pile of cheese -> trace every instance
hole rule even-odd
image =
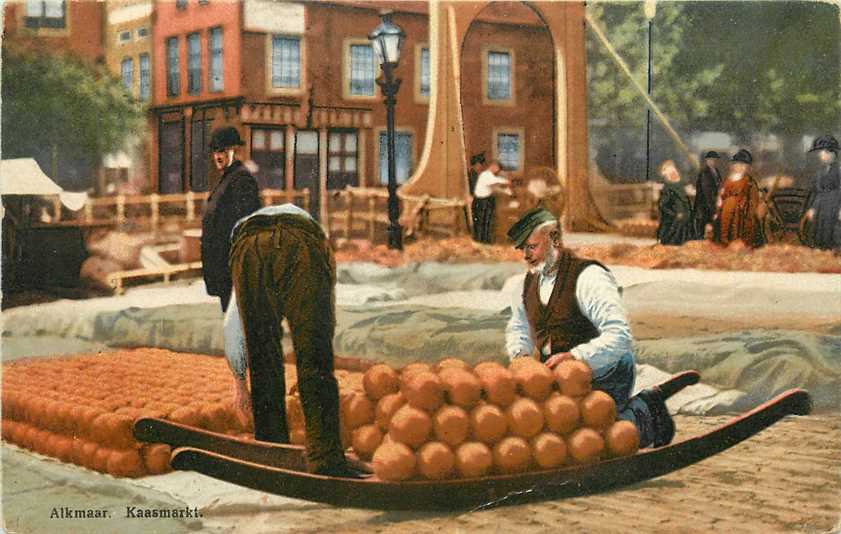
[[[359,457],[372,460],[374,472],[381,480],[400,481],[418,478],[431,480],[480,477],[491,474],[511,474],[531,470],[552,469],[568,464],[587,464],[605,458],[635,454],[639,444],[639,431],[628,421],[616,421],[616,403],[606,392],[591,389],[592,371],[586,363],[575,360],[564,361],[552,371],[532,358],[518,358],[507,368],[495,362],[483,362],[472,369],[460,359],[448,358],[433,366],[421,363],[410,364],[399,372],[384,364],[375,365],[364,374],[363,383],[365,392],[342,396],[342,431]]]

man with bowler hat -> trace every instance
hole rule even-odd
[[[721,174],[717,167],[720,156],[716,151],[709,151],[704,154],[704,166],[697,177],[695,186],[696,192],[694,211],[694,216],[698,238],[703,239],[708,225],[712,225],[716,210],[716,201],[722,180]]]
[[[811,198],[806,214],[807,219],[812,223],[812,247],[820,249],[841,249],[841,174],[838,161],[839,143],[832,135],[823,135],[815,139],[809,152],[818,152],[820,166],[815,179]]]
[[[203,275],[208,295],[219,296],[223,312],[227,309],[230,299],[232,284],[228,261],[230,246],[230,236],[236,222],[260,208],[261,204],[256,180],[236,156],[236,148],[244,144],[236,128],[228,126],[216,129],[212,133],[210,145],[213,161],[217,169],[223,173],[221,178],[208,197],[202,223],[201,251]]]

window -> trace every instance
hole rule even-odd
[[[430,51],[428,47],[423,47],[420,49],[419,60],[420,65],[419,68],[419,90],[418,92],[421,97],[429,98],[430,94],[430,85],[431,81],[430,70]]]
[[[413,137],[411,133],[407,132],[395,132],[395,139],[396,182],[399,184],[405,183],[412,171],[412,153]],[[387,186],[388,180],[387,134],[388,133],[381,131],[379,137],[379,171],[380,183]]]
[[[131,41],[131,36],[132,32],[130,30],[126,31],[123,31],[119,33],[118,39],[120,44],[123,44],[128,42]]]
[[[150,59],[148,54],[144,53],[139,55],[139,98],[144,101],[148,100],[150,96],[151,80]]]
[[[159,182],[158,189],[161,194],[179,193],[183,191],[183,181],[182,181],[184,165],[183,151],[184,151],[183,121],[162,122],[160,130],[159,149]]]
[[[180,10],[183,10],[187,8],[188,1],[186,0],[176,0],[176,8]]]
[[[24,23],[27,28],[42,28],[61,29],[66,27],[66,2],[57,0],[28,0],[26,3],[26,14]]]
[[[513,133],[508,132],[504,133],[497,133],[496,140],[497,157],[505,170],[509,170],[513,171],[520,170],[522,158],[521,138],[519,133]]]
[[[507,100],[511,100],[512,96],[512,86],[511,81],[512,67],[511,56],[510,52],[489,51],[487,55],[487,99],[492,101]]]
[[[209,34],[209,50],[210,54],[209,77],[209,90],[213,92],[223,91],[224,87],[223,43],[223,37],[222,28],[212,28]]]
[[[137,38],[138,40],[143,39],[148,37],[149,32],[147,27],[142,27],[137,30]]]
[[[209,185],[210,152],[209,145],[212,121],[210,120],[193,120],[191,134],[191,161],[190,190],[198,192],[208,191]]]
[[[255,176],[261,189],[265,188],[280,189],[285,189],[285,166],[286,162],[285,143],[285,130],[281,128],[252,128],[251,149],[251,158],[258,166],[258,170]]]
[[[178,37],[174,37],[166,39],[167,61],[167,96],[176,96],[180,94],[179,54],[180,54]]]
[[[370,44],[350,44],[350,60],[349,93],[352,96],[375,96],[375,70],[373,49]]]
[[[197,33],[192,33],[187,36],[188,70],[188,93],[192,95],[196,95],[200,93],[201,89],[201,48],[200,35]]]
[[[277,88],[296,89],[301,87],[301,62],[300,39],[291,37],[273,36],[272,41],[271,74],[271,88]]]
[[[357,147],[358,135],[356,130],[330,130],[328,137],[328,162],[327,189],[343,189],[348,185],[359,186],[358,173],[358,151]]]
[[[131,95],[133,88],[133,62],[132,58],[124,58],[121,63],[121,78],[124,89]]]

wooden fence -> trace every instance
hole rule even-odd
[[[184,227],[196,226],[200,221],[203,205],[210,193],[204,192],[189,192],[181,194],[121,195],[110,197],[89,198],[82,209],[75,212],[64,207],[57,196],[51,198],[52,204],[46,216],[32,222],[33,227],[79,226],[84,227],[111,226],[118,227],[126,223],[156,231],[161,225],[174,222]],[[284,190],[264,189],[260,193],[263,206],[291,202],[305,209],[309,209],[310,197],[308,189],[288,191]]]
[[[348,187],[334,193],[329,199],[326,225],[333,237],[363,238],[373,242],[380,241],[384,236],[389,223],[388,216],[388,192],[382,189]],[[449,237],[469,232],[467,207],[464,200],[435,198],[427,195],[421,196],[399,195],[401,206],[401,222],[406,236],[419,235],[433,235]]]

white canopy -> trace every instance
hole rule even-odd
[[[35,160],[31,158],[19,158],[0,161],[0,194],[5,195],[55,195],[63,192],[61,188],[43,172]]]
[[[20,158],[0,161],[0,195],[30,195],[34,196],[47,195],[58,195],[63,205],[74,212],[83,207],[88,198],[86,192],[71,192],[65,191],[44,173],[36,161],[31,158]]]

